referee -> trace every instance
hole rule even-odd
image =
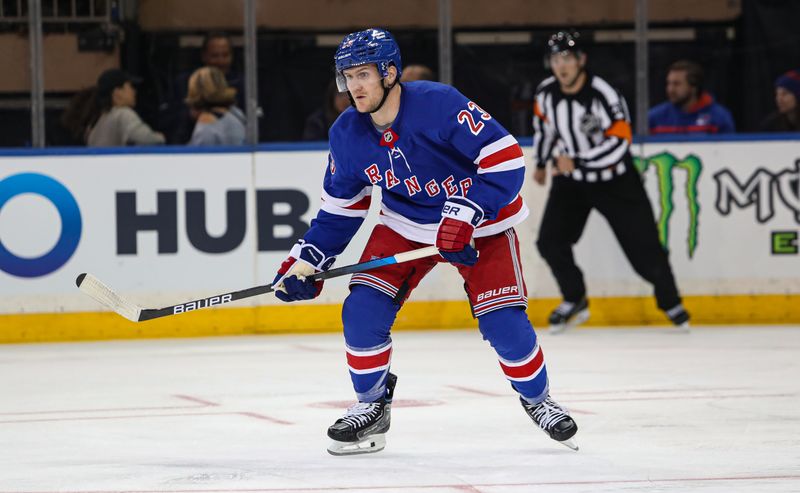
[[[557,333],[585,321],[589,315],[584,278],[573,257],[573,246],[580,238],[591,210],[595,209],[607,219],[628,260],[639,275],[653,285],[658,306],[676,326],[688,330],[689,315],[682,305],[666,252],[661,246],[651,206],[639,174],[633,165],[630,149],[632,134],[627,106],[623,97],[603,79],[586,71],[586,55],[581,48],[578,33],[561,31],[550,36],[544,61],[554,74],[540,83],[535,96],[533,121],[534,131],[534,158],[537,164],[533,177],[540,186],[545,183],[547,161],[554,160],[552,184],[540,228],[537,246],[541,255],[548,264],[559,286],[564,301],[549,315],[550,332]]]

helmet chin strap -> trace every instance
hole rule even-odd
[[[377,112],[381,109],[385,102],[390,92],[399,82],[396,77],[395,80],[389,87],[383,86],[384,94],[378,106],[372,111],[369,113],[373,114]]]

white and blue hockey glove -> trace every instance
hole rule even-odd
[[[484,213],[478,205],[462,196],[452,196],[444,205],[442,211],[442,219],[437,230],[436,246],[441,254],[448,262],[470,266],[474,265],[478,259],[478,253],[472,245],[472,239],[474,231],[483,218]]]
[[[335,261],[335,257],[326,257],[317,247],[300,239],[290,252],[289,256],[281,265],[272,284],[275,289],[275,294],[281,301],[288,302],[313,299],[319,295],[322,289],[324,281],[312,281],[305,278],[321,271],[327,271]]]

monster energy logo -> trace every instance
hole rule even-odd
[[[651,165],[655,168],[658,182],[660,211],[657,225],[661,244],[667,249],[669,242],[669,222],[675,208],[673,197],[674,187],[673,169],[684,170],[687,176],[685,190],[689,211],[689,230],[687,236],[687,248],[689,257],[692,258],[697,246],[699,208],[698,193],[698,183],[702,168],[702,164],[699,158],[691,154],[682,160],[678,160],[674,155],[666,152],[644,158],[634,157],[634,163],[639,172],[644,173]]]
[[[771,220],[775,214],[775,203],[781,201],[793,214],[796,222],[800,224],[800,158],[794,162],[794,169],[784,169],[777,172],[763,168],[758,168],[747,179],[740,182],[731,170],[725,169],[717,172],[713,176],[718,188],[716,208],[722,215],[728,215],[734,206],[741,208],[754,206],[756,214],[756,220],[763,224]]]

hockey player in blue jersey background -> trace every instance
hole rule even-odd
[[[377,452],[385,447],[384,435],[390,426],[391,401],[397,378],[390,370],[392,348],[391,329],[399,309],[424,276],[438,263],[452,263],[461,274],[474,317],[478,319],[480,332],[497,352],[501,369],[519,395],[525,412],[552,438],[577,450],[571,439],[578,429],[568,412],[550,398],[546,368],[535,332],[526,315],[527,297],[515,228],[529,213],[519,193],[525,174],[525,162],[518,142],[482,108],[448,85],[425,81],[399,84],[402,68],[399,48],[388,30],[369,29],[347,35],[334,54],[338,90],[348,93],[353,105],[341,114],[329,131],[330,152],[323,183],[323,205],[305,235],[292,249],[273,280],[278,298],[287,302],[315,298],[321,291],[322,283],[305,280],[306,276],[329,269],[360,227],[370,207],[372,186],[382,188],[381,223],[374,228],[360,259],[388,256],[434,244],[441,254],[353,275],[342,313],[347,364],[358,402],[327,430],[332,441],[328,452],[337,455]]]

